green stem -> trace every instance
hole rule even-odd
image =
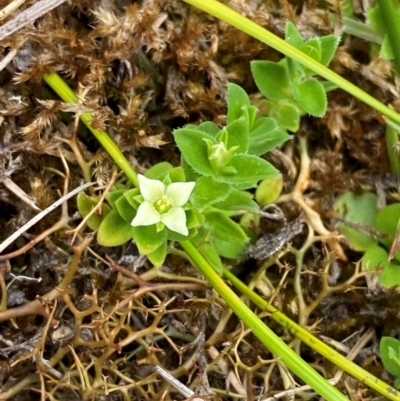
[[[182,0],[222,20],[244,32],[266,44],[303,65],[362,101],[389,118],[400,124],[400,115],[383,104],[356,86],[313,59],[304,53],[297,49],[259,25],[221,3],[214,0]]]
[[[244,284],[226,268],[223,268],[223,276],[228,280],[244,295],[258,307],[271,313],[271,318],[288,330],[299,339],[340,368],[352,376],[356,378],[389,399],[395,401],[400,401],[399,392],[349,360],[345,357],[337,352],[314,336],[302,327],[291,320]]]
[[[393,174],[400,174],[400,158],[397,152],[396,146],[399,141],[399,132],[390,124],[386,124],[386,131],[385,135],[387,151],[390,162],[391,168]]]
[[[329,401],[334,401],[349,400],[345,396],[323,378],[308,364],[302,359],[254,314],[232,290],[228,287],[224,281],[199,252],[190,241],[181,241],[180,244],[207,280],[235,313],[262,343],[292,371],[305,382],[313,388],[316,392]]]
[[[400,75],[400,44],[399,46],[400,30],[399,15],[393,0],[378,0],[378,4],[386,27],[389,40],[393,52],[394,58],[394,62],[398,75]]]
[[[96,129],[91,126],[93,119],[92,115],[88,112],[85,112],[80,115],[81,120],[98,140],[110,156],[135,186],[138,187],[138,183],[137,174],[128,161],[124,156],[118,147],[108,135],[107,133]],[[44,79],[47,84],[57,93],[64,102],[69,103],[79,103],[79,99],[76,95],[60,76],[54,72],[50,74],[45,74]]]

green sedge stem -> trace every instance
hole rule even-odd
[[[396,122],[400,124],[400,115],[383,104],[356,86],[313,59],[304,53],[297,49],[259,25],[231,9],[225,5],[214,0],[182,0],[222,20],[244,32],[266,44],[303,65],[362,101],[379,112]]]
[[[207,280],[235,313],[262,343],[269,348],[274,355],[280,358],[285,365],[323,397],[330,401],[334,401],[349,400],[345,396],[322,377],[308,364],[303,360],[289,347],[251,311],[235,293],[228,287],[224,281],[199,252],[190,241],[181,241],[180,244]]]
[[[137,174],[118,147],[108,135],[107,133],[96,129],[91,126],[93,119],[92,115],[88,112],[85,112],[80,115],[80,119],[98,140],[111,157],[124,173],[134,186],[138,187],[138,183]],[[79,99],[76,95],[60,76],[54,72],[50,74],[45,74],[44,79],[47,84],[57,93],[64,102],[69,103],[79,103]]]
[[[302,327],[291,320],[244,284],[232,273],[224,267],[223,272],[224,277],[228,280],[244,295],[258,307],[271,313],[271,318],[283,327],[284,327],[299,339],[338,367],[367,385],[389,399],[395,401],[400,401],[399,392],[349,360],[345,357],[337,352],[307,331]]]
[[[400,29],[399,16],[398,11],[395,6],[395,2],[392,0],[378,0],[378,4],[386,27],[389,40],[393,52],[394,58],[394,62],[398,75],[400,75],[400,47],[399,43],[400,33]]]
[[[390,162],[391,168],[393,174],[400,174],[400,158],[397,152],[396,147],[397,142],[398,144],[399,134],[398,132],[392,125],[388,124],[386,126],[386,131],[385,135],[387,151]]]

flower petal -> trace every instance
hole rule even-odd
[[[187,203],[195,185],[195,182],[176,182],[167,186],[165,193],[172,206],[179,207],[183,206]]]
[[[165,185],[161,181],[157,180],[150,179],[138,173],[139,188],[144,200],[153,203],[160,199],[165,193]]]
[[[161,216],[150,202],[145,201],[140,204],[137,213],[135,217],[131,223],[132,226],[147,226],[155,224],[161,221]]]
[[[171,209],[166,213],[161,216],[161,220],[165,225],[170,230],[186,236],[188,235],[188,229],[186,225],[186,215],[184,211],[181,207],[175,207]]]

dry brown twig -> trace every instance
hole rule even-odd
[[[5,249],[13,242],[31,227],[34,225],[49,213],[64,203],[64,202],[83,190],[95,184],[93,183],[86,183],[76,188],[72,191],[62,197],[47,208],[43,211],[34,217],[19,229],[2,243],[0,245],[0,253]]]
[[[139,288],[131,295],[121,301],[116,305],[114,310],[120,310],[126,306],[130,302],[134,299],[150,291],[175,290],[185,290],[192,291],[205,290],[206,288],[203,284],[191,283],[150,283],[144,280],[138,275],[131,271],[116,263],[106,254],[106,258],[109,263],[111,268],[121,273],[130,278],[136,282]]]
[[[2,20],[4,19],[14,11],[21,5],[26,1],[24,0],[15,0],[13,1],[0,11],[0,20]]]
[[[35,300],[21,306],[5,310],[0,312],[0,321],[5,321],[13,318],[30,315],[42,315],[46,317],[48,314],[44,305],[45,303],[50,302],[61,296],[62,292],[67,289],[78,267],[83,252],[87,247],[93,238],[88,236],[77,246],[73,247],[74,253],[70,265],[66,274],[60,285],[38,299]]]
[[[305,199],[304,194],[308,187],[310,182],[310,158],[307,152],[307,145],[306,138],[300,137],[299,140],[299,147],[301,159],[301,165],[300,170],[295,187],[291,193],[283,195],[278,199],[276,203],[280,203],[284,202],[293,201],[299,205],[305,215],[305,218],[314,231],[323,236],[326,236],[329,247],[336,252],[337,257],[343,260],[347,260],[347,258],[337,239],[338,235],[335,233],[330,231],[325,227],[319,214],[310,206],[308,204]]]
[[[67,0],[42,0],[35,3],[35,4],[19,14],[17,16],[0,27],[0,41],[6,38],[15,32],[29,24],[34,22],[37,19],[58,6],[65,2]],[[3,9],[1,14],[0,14],[3,18],[14,10],[10,9]]]

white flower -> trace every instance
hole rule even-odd
[[[162,182],[157,180],[149,179],[139,173],[138,178],[140,191],[144,201],[140,204],[136,215],[131,224],[133,226],[146,226],[156,224],[161,222],[170,230],[186,236],[188,235],[188,229],[186,225],[186,215],[183,206],[187,203],[195,184],[194,182],[176,182],[167,186]]]

